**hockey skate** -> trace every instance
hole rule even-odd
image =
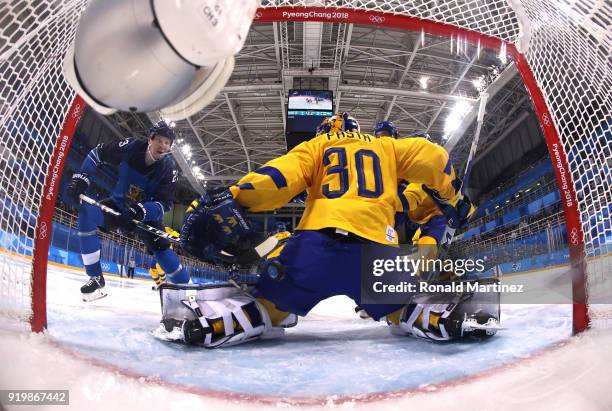
[[[94,301],[108,296],[104,289],[105,285],[104,277],[101,275],[99,276],[92,276],[85,285],[81,287],[81,290],[83,301],[88,302]]]
[[[453,313],[447,318],[440,321],[443,322],[448,334],[452,337],[462,337],[471,336],[480,338],[484,338],[492,336],[496,334],[498,330],[505,329],[500,326],[499,321],[496,317],[483,311],[478,311],[474,313]]]

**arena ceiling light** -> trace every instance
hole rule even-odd
[[[477,90],[480,91],[484,89],[485,84],[485,80],[484,75],[481,76],[473,80],[472,79],[472,83]]]
[[[468,102],[460,100],[456,102],[448,116],[445,121],[444,129],[445,133],[443,137],[445,140],[449,138],[452,133],[460,126],[463,118],[471,111],[472,107]]]
[[[428,85],[429,77],[425,76],[422,76],[419,80],[420,85],[421,89],[427,89]]]
[[[205,177],[200,167],[196,165],[197,166],[193,166],[191,170],[193,175],[195,176],[197,180],[204,180],[205,178]]]
[[[181,151],[186,160],[191,160],[192,154],[191,150],[191,146],[188,144],[186,144],[181,147]]]

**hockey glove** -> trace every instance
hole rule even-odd
[[[223,250],[229,246],[235,246],[246,237],[250,237],[252,232],[252,228],[244,209],[238,202],[233,199],[233,196],[229,189],[224,188],[209,191],[201,197],[201,203],[206,207],[210,214],[212,221],[210,227],[213,238],[213,243]]]
[[[66,197],[67,203],[73,207],[77,208],[80,203],[80,195],[85,193],[90,185],[90,181],[88,175],[80,173],[75,173],[72,177],[66,188]]]
[[[195,257],[205,261],[214,261],[215,256],[221,251],[212,242],[209,226],[211,221],[207,208],[196,200],[192,204],[185,215],[180,231],[179,241],[182,248]]]
[[[431,190],[423,184],[423,189],[431,198],[446,218],[449,226],[454,229],[458,229],[465,228],[467,225],[471,216],[475,210],[469,198],[466,196],[458,200],[454,206],[445,199],[441,198],[439,194],[434,190]]]
[[[232,254],[238,253],[250,247],[253,231],[243,208],[238,202],[234,200],[231,192],[227,188],[210,190],[192,204],[186,215],[181,228],[180,242],[184,249],[198,258],[211,260],[211,256],[222,250],[227,251]]]
[[[121,230],[126,233],[130,232],[134,230],[136,226],[133,220],[139,221],[143,221],[146,215],[146,209],[142,203],[134,203],[126,208],[119,217],[121,225]]]

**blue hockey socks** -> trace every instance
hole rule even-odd
[[[175,284],[180,284],[189,283],[190,277],[186,270],[180,263],[177,255],[170,249],[156,252],[155,257],[158,263],[167,275],[170,281]]]

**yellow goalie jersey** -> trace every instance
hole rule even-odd
[[[454,197],[455,191],[451,184],[455,177],[447,152],[440,146],[421,138],[398,140],[386,137],[380,138],[355,132],[338,132],[318,136],[297,146],[285,155],[270,161],[259,169],[246,175],[231,189],[236,200],[252,212],[264,211],[279,208],[306,189],[308,193],[304,214],[296,230],[317,230],[325,228],[338,228],[381,244],[397,244],[397,236],[393,227],[395,210],[406,210],[405,200],[398,195],[398,181],[405,180],[418,184],[424,184],[437,191],[445,198]],[[408,198],[408,208],[415,209],[418,205],[414,198]]]

